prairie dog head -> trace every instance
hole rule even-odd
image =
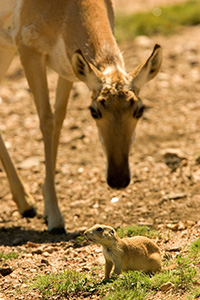
[[[100,244],[103,246],[107,246],[110,244],[111,244],[118,239],[118,237],[115,231],[112,227],[104,225],[100,225],[98,224],[85,231],[85,233],[84,233],[88,240],[98,244]]]

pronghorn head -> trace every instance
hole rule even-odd
[[[92,116],[95,119],[99,133],[100,140],[106,155],[107,161],[107,172],[106,176],[107,182],[110,187],[118,189],[125,188],[130,182],[129,154],[134,137],[137,123],[143,112],[144,107],[139,97],[139,92],[143,85],[157,74],[161,65],[162,55],[161,47],[156,45],[150,57],[132,73],[128,74],[119,67],[113,66],[108,66],[105,70],[101,71],[92,64],[86,61],[81,52],[77,51],[73,56],[72,61],[73,68],[76,75],[80,80],[85,82],[91,91],[92,102],[90,108]]]

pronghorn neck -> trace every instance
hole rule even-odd
[[[115,40],[114,43],[110,45],[103,46],[97,50],[99,51],[95,53],[95,57],[93,63],[104,75],[115,72],[125,72],[124,69],[124,63],[123,58],[119,49],[115,44]]]
[[[114,19],[113,4],[111,0],[98,1],[90,0],[79,0],[78,3],[81,19],[81,23],[83,31],[82,34],[85,35],[86,41],[79,47],[87,60],[91,63],[98,69],[102,72],[109,66],[114,66],[117,70],[117,65],[124,70],[124,61],[115,39],[113,35],[114,28]],[[103,15],[105,18],[101,19]]]

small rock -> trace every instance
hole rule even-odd
[[[115,203],[119,201],[119,198],[118,197],[114,197],[111,199],[111,203]]]
[[[49,247],[44,250],[49,253],[50,253],[50,254],[54,252],[55,249],[53,247]]]
[[[159,204],[161,204],[166,201],[169,200],[176,200],[184,198],[185,198],[188,196],[184,193],[170,193],[172,194],[165,195],[162,199]]]
[[[28,270],[32,273],[38,272],[37,271],[37,270],[32,268],[33,269]]]
[[[0,273],[2,276],[6,276],[12,273],[13,271],[11,267],[7,266],[3,267],[0,268]]]
[[[174,287],[174,284],[170,283],[172,282],[168,282],[160,286],[160,290],[163,292],[167,292],[168,291]]]
[[[170,248],[165,249],[166,252],[179,252],[183,249],[179,246],[175,246]]]
[[[32,254],[42,254],[43,252],[44,251],[40,248],[37,249],[32,251]]]
[[[94,209],[98,209],[99,207],[99,203],[97,201],[93,206]]]
[[[49,257],[49,254],[46,250],[43,254],[44,257]]]
[[[42,158],[38,157],[32,156],[34,157],[30,157],[26,159],[20,163],[18,164],[18,168],[21,169],[32,169],[34,167],[38,167],[40,165],[41,159]]]
[[[40,245],[39,244],[29,241],[27,243],[27,247],[31,247],[36,248]]]
[[[42,258],[41,263],[46,265],[49,266],[51,264],[47,261],[49,260],[43,259]]]
[[[174,171],[181,165],[186,165],[187,163],[187,159],[184,154],[180,149],[165,149],[162,153],[163,156],[168,167]]]
[[[180,231],[186,229],[186,225],[181,221],[175,224],[167,224],[167,228],[168,228],[174,231]]]

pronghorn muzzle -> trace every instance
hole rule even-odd
[[[128,155],[127,158],[123,159],[123,160],[120,164],[116,163],[113,159],[109,159],[108,161],[106,178],[109,186],[114,189],[121,189],[125,188],[129,185],[131,178],[130,170],[128,160]]]

